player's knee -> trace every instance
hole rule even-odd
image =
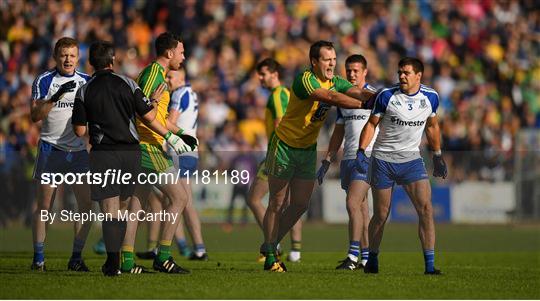
[[[357,215],[355,214],[360,213],[360,204],[356,203],[358,202],[347,201],[346,208],[349,215],[350,216]]]
[[[375,223],[380,224],[384,224],[388,216],[388,210],[379,210],[373,214],[372,221]]]
[[[189,199],[187,195],[188,194],[183,193],[179,190],[174,190],[169,193],[168,197],[171,203],[171,205],[176,206],[180,206],[185,207],[188,203]]]
[[[37,211],[44,210],[49,211],[51,207],[51,203],[50,200],[42,200],[38,202],[37,203]]]
[[[295,203],[297,204],[291,203],[293,204],[290,204],[295,206],[297,211],[300,212],[306,212],[308,210],[309,206],[309,202],[306,203],[304,202],[300,203]]]
[[[431,204],[427,203],[420,206],[418,206],[418,213],[419,217],[431,217],[433,214],[433,210]]]
[[[247,204],[251,209],[254,205],[255,206],[260,203],[261,203],[259,199],[250,194],[247,199]]]
[[[273,212],[277,213],[281,212],[283,206],[285,202],[285,200],[281,199],[271,199],[269,202],[268,206],[268,210],[270,210]]]

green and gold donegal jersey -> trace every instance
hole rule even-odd
[[[323,124],[331,105],[322,102],[308,100],[309,96],[318,88],[337,91],[344,93],[353,86],[350,82],[338,76],[334,76],[331,80],[323,81],[316,77],[312,70],[306,70],[295,77],[292,87],[289,104],[284,116],[276,130],[276,135],[289,146],[297,148],[306,148],[311,146],[316,143],[319,132]]]
[[[267,138],[270,139],[271,134],[273,133],[275,129],[274,119],[282,118],[287,108],[289,101],[290,93],[288,89],[284,86],[281,85],[271,90],[267,103],[265,110],[265,122]]]
[[[136,81],[139,86],[145,95],[149,98],[154,91],[160,84],[165,82],[165,68],[156,62],[154,62],[146,67],[139,75]],[[163,137],[149,128],[137,117],[137,128],[141,144],[148,144],[161,145],[165,141]],[[166,126],[166,121],[168,114],[168,107],[170,99],[170,95],[168,89],[165,89],[161,96],[158,103],[156,119],[163,125]]]

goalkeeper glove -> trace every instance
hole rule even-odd
[[[442,156],[442,154],[438,153],[440,154],[434,154],[432,158],[434,167],[433,174],[434,177],[441,177],[445,179],[447,175],[447,167],[445,162]]]
[[[189,145],[184,142],[179,136],[174,134],[169,131],[164,137],[173,150],[179,155],[183,153],[188,152],[191,150]]]
[[[190,135],[184,134],[185,130],[181,129],[175,134],[178,136],[188,145],[191,147],[191,151],[193,151],[197,148],[198,144],[198,139]]]
[[[317,177],[319,185],[321,185],[323,182],[325,175],[326,174],[328,170],[331,162],[325,159],[320,162],[322,163],[320,168],[318,169],[317,173]]]
[[[72,80],[61,85],[57,92],[49,99],[54,103],[55,103],[61,98],[63,94],[70,92],[71,92],[76,88],[76,84],[74,80]]]

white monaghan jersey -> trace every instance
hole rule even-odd
[[[169,105],[168,111],[177,110],[180,114],[177,120],[176,125],[184,130],[186,134],[196,137],[196,134],[198,122],[198,103],[197,94],[192,90],[191,85],[186,85],[173,91]],[[188,153],[185,153],[185,155],[193,156],[197,157],[197,152],[192,152]]]
[[[351,109],[337,108],[337,117],[336,124],[344,124],[344,153],[343,160],[355,159],[359,144],[359,139],[363,128],[368,121],[370,116],[372,107],[368,106],[362,109]],[[373,146],[373,144],[378,133],[378,127],[377,127],[373,138],[370,144],[366,149],[366,152],[370,152]],[[376,92],[376,89],[372,86],[366,83],[363,88]]]
[[[41,101],[48,100],[57,92],[61,85],[72,80],[76,82],[76,87],[72,92],[66,93],[56,102],[47,116],[43,119],[40,138],[60,149],[67,151],[78,151],[86,149],[86,144],[83,139],[76,136],[72,128],[71,121],[72,113],[76,91],[90,79],[89,75],[76,71],[72,76],[66,76],[62,75],[55,69],[39,74],[35,80],[32,87],[32,100]]]
[[[420,158],[419,147],[426,122],[429,117],[434,117],[439,104],[439,98],[436,91],[426,86],[422,85],[417,93],[410,95],[402,93],[398,85],[385,89],[377,96],[372,114],[381,117],[380,122],[378,126],[380,131],[373,147],[373,156],[379,159],[390,162],[399,163],[407,162],[415,159]]]

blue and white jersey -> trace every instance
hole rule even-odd
[[[361,109],[351,109],[337,108],[337,117],[336,124],[344,124],[344,155],[343,160],[355,159],[359,144],[359,140],[362,129],[368,121],[370,116],[372,107],[369,106]],[[369,146],[366,148],[366,152],[370,152],[373,146],[373,144],[378,133],[378,128],[377,126],[375,134]],[[376,89],[372,86],[366,83],[363,88],[376,92]]]
[[[58,90],[62,84],[74,80],[76,84],[76,88],[72,92],[66,93],[56,102],[47,116],[42,122],[41,133],[40,138],[58,148],[67,151],[78,151],[86,149],[86,144],[84,140],[76,136],[72,128],[71,119],[75,96],[77,89],[86,83],[91,77],[87,74],[76,71],[73,75],[69,76],[61,75],[55,68],[39,75],[35,80],[32,86],[32,100],[41,101],[49,100]]]
[[[374,144],[372,155],[379,159],[389,162],[400,163],[411,161],[420,157],[419,147],[426,122],[429,117],[434,117],[439,104],[439,98],[436,91],[426,86],[422,85],[417,93],[410,95],[402,93],[398,85],[382,90],[376,98],[372,114],[381,118],[380,122],[378,126],[380,131]]]
[[[168,110],[175,110],[179,111],[180,115],[176,122],[176,125],[184,130],[186,134],[196,137],[198,121],[198,103],[197,94],[192,90],[191,85],[188,84],[179,88],[172,92]],[[196,151],[183,154],[182,155],[198,157],[197,153]],[[169,152],[175,153],[170,148]]]

